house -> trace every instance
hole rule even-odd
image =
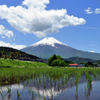
[[[80,65],[78,64],[69,64],[69,67],[78,67]]]
[[[85,65],[83,64],[69,64],[69,67],[85,67]]]

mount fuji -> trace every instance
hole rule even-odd
[[[68,46],[65,44],[59,41],[52,37],[49,37],[45,38],[34,44],[30,46],[23,49],[21,50],[29,54],[39,56],[37,57],[44,58],[48,58],[54,54],[61,56],[66,59],[68,58],[75,57],[87,58],[96,60],[100,60],[100,55],[99,53],[95,53],[89,52],[78,50],[69,46]]]

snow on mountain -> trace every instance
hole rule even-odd
[[[52,37],[47,37],[49,38],[45,38],[36,43],[32,45],[22,49],[22,51],[32,55],[36,55],[37,57],[44,58],[48,58],[54,54],[58,55],[64,58],[70,58],[74,57],[87,58],[96,60],[100,60],[100,54],[98,53],[94,53],[83,51],[76,49],[64,44],[64,43],[61,42]]]
[[[54,47],[55,47],[55,44],[66,45],[52,37],[47,37],[34,44],[32,46],[44,45],[48,45]]]

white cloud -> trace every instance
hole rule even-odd
[[[1,41],[0,42],[0,47],[10,47],[15,49],[19,49],[19,50],[26,47],[25,45],[20,45],[12,44]]]
[[[67,14],[67,10],[66,9],[54,10],[55,9],[47,10],[46,8],[48,3],[49,5],[50,1],[48,0],[24,0],[22,3],[22,5],[14,7],[15,6],[7,7],[7,5],[0,5],[0,18],[2,19],[6,19],[11,26],[20,31],[26,33],[30,33],[34,34],[39,37],[44,36],[46,36],[48,34],[57,32],[60,29],[64,27],[73,26],[81,25],[86,23],[86,20],[82,18],[74,17],[73,15],[71,16]]]
[[[97,9],[91,10],[91,8],[89,7],[84,11],[88,14],[100,14],[100,8],[95,8]]]
[[[24,5],[30,8],[34,8],[45,9],[47,4],[51,3],[48,1],[50,0],[24,0],[22,3],[22,5]]]
[[[95,10],[95,14],[100,14],[100,8],[96,8]]]
[[[10,38],[14,36],[13,31],[9,30],[8,30],[2,25],[0,25],[0,35],[2,38],[6,38],[6,37]]]
[[[85,12],[88,14],[92,14],[93,12],[89,6],[86,10],[85,8]]]
[[[95,51],[90,51],[91,53],[95,53]]]

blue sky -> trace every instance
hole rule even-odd
[[[48,35],[46,32],[46,36],[49,37],[54,37],[58,40],[65,43],[70,46],[81,50],[89,51],[93,51],[98,52],[100,53],[100,45],[99,47],[100,39],[100,14],[98,9],[98,13],[96,13],[96,10],[97,8],[100,9],[100,0],[64,0],[50,0],[50,1],[45,9],[46,10],[57,10],[57,9],[61,10],[62,8],[67,10],[67,15],[71,16],[72,15],[78,18],[82,18],[87,22],[85,23],[80,23],[80,19],[78,19],[79,21],[79,25],[72,25],[74,24],[70,22],[71,25],[67,26],[68,27],[64,26],[64,27],[57,30],[59,32],[53,31],[52,35],[51,33],[50,35],[50,30]],[[28,46],[42,39],[44,37],[39,38],[38,36],[37,38],[37,31],[34,35],[33,31],[35,32],[34,30],[26,32],[25,30],[25,33],[23,29],[22,31],[21,28],[19,26],[22,24],[20,24],[17,26],[13,25],[12,26],[11,20],[12,16],[10,19],[10,23],[8,18],[5,18],[5,16],[8,16],[3,12],[6,10],[1,10],[0,12],[2,12],[6,15],[4,16],[5,15],[0,16],[3,18],[0,18],[0,25],[1,25],[5,28],[6,32],[11,33],[11,31],[13,32],[13,36],[10,34],[11,37],[9,39],[8,35],[4,35],[4,38],[2,33],[1,35],[0,33],[0,41],[2,41],[1,44],[2,46],[5,43],[9,44],[10,45],[16,46],[17,45],[24,45]],[[10,6],[11,7],[14,6],[14,7],[18,6],[22,6],[22,2],[25,2],[22,0],[0,0],[0,4],[1,8],[0,9],[5,9],[1,6],[6,5],[8,10]],[[10,12],[7,14],[15,14]],[[35,25],[38,25],[36,22]],[[18,30],[16,27],[19,27]],[[13,21],[15,20],[17,19],[13,19]],[[25,1],[28,2],[28,0]],[[41,1],[43,1],[42,0],[38,0]],[[91,13],[91,14],[89,13],[90,11]],[[32,26],[34,24],[33,22]],[[35,1],[37,0],[32,0]],[[23,25],[24,27],[24,22]],[[26,6],[25,4],[24,6]],[[61,20],[63,20],[62,18]],[[74,19],[73,21],[75,21]],[[25,23],[27,23],[26,21]],[[2,43],[3,41],[4,43]],[[45,1],[47,0],[44,0]],[[33,26],[32,27],[33,29]],[[5,31],[4,32],[5,34]]]

